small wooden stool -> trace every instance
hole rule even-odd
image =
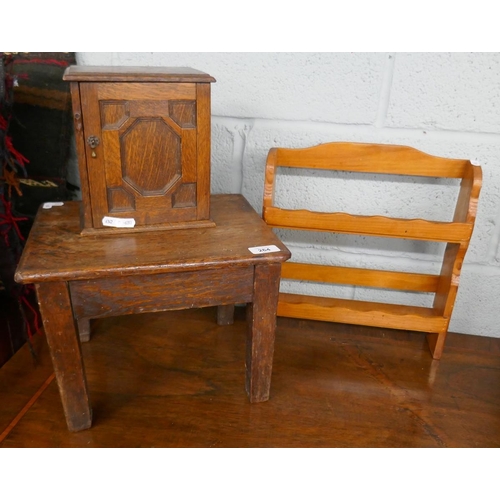
[[[98,236],[81,236],[80,231],[80,202],[67,202],[62,206],[39,210],[15,276],[18,283],[35,283],[45,331],[69,430],[76,431],[89,428],[93,422],[80,343],[89,339],[89,319],[137,313],[215,306],[219,306],[218,324],[231,324],[234,303],[248,303],[248,330],[246,360],[246,388],[250,402],[261,402],[269,399],[281,263],[290,258],[290,253],[241,195],[216,195],[211,197],[211,214],[216,227]]]

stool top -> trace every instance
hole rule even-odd
[[[211,218],[216,223],[216,227],[182,229],[103,235],[81,235],[80,220],[80,202],[72,201],[47,209],[39,209],[15,275],[17,283],[35,283],[49,281],[68,281],[142,274],[150,274],[216,268],[283,262],[290,258],[290,251],[275,235],[242,195],[211,195]],[[274,244],[279,250],[270,253],[254,254],[248,248],[267,247]]]

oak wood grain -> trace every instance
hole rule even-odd
[[[45,333],[49,347],[68,428],[72,431],[78,431],[91,427],[92,417],[86,379],[79,338],[75,328],[71,307],[71,301],[66,283],[62,282],[42,283],[36,284],[37,295]]]
[[[177,82],[216,82],[215,78],[204,72],[199,70],[187,67],[163,67],[141,66],[86,66],[72,65],[66,69],[63,78],[66,81],[88,81],[93,82],[113,80],[127,82],[135,81]]]
[[[498,448],[500,444],[500,338],[449,332],[442,361],[432,360],[428,354],[424,334],[299,319],[278,318],[270,399],[264,404],[249,404],[242,386],[247,326],[244,307],[236,307],[234,325],[215,326],[216,308],[113,317],[96,320],[93,339],[82,346],[93,404],[95,426],[75,434],[67,431],[56,383],[51,383],[0,444],[1,448],[136,448],[310,448]],[[35,365],[26,344],[19,353],[0,369],[0,434],[45,382],[52,369],[48,348],[37,350],[39,364]]]
[[[219,305],[217,309],[217,325],[232,325],[234,322],[235,304],[227,304],[225,305]]]
[[[80,236],[78,217],[80,202],[66,202],[64,206],[54,207],[49,210],[40,209],[16,272],[16,281],[25,283],[66,280],[80,280],[128,275],[154,274],[211,268],[254,265],[263,262],[281,262],[290,258],[290,252],[241,195],[211,195],[211,210],[216,226],[211,228],[196,228],[172,231],[140,232],[125,235],[87,236]],[[250,253],[249,246],[277,245],[281,252],[256,255]]]
[[[72,102],[74,133],[78,165],[85,165],[87,161],[86,156],[85,138],[83,132],[83,126],[81,104],[78,88],[78,83],[72,82],[70,84]],[[81,227],[92,227],[92,213],[90,192],[89,179],[88,173],[86,169],[79,169],[81,196],[83,201],[81,207]]]
[[[198,185],[197,198],[197,219],[201,220],[210,219],[211,165],[211,91],[209,83],[197,84],[198,122],[198,128],[196,152],[197,156],[197,173],[196,171]]]
[[[70,285],[73,312],[76,318],[96,318],[108,316],[191,308],[196,308],[236,302],[241,303],[251,302],[253,298],[253,266],[230,269],[212,269],[155,275],[131,276],[116,278],[105,278],[94,280],[72,281]]]
[[[259,265],[255,267],[254,292],[254,299],[247,307],[247,323],[248,321],[246,356],[246,389],[251,402],[261,402],[269,400],[273,358],[276,321],[276,316],[279,288],[281,264],[277,263],[269,265]]]
[[[217,216],[217,225],[209,229],[193,229],[170,232],[143,232],[131,235],[84,237],[79,232],[79,202],[70,202],[50,210],[40,209],[29,237],[15,278],[36,284],[39,303],[69,430],[76,431],[90,427],[92,420],[80,343],[90,339],[90,319],[171,310],[220,306],[219,322],[230,325],[235,303],[250,303],[248,360],[246,383],[251,403],[265,401],[269,396],[279,280],[281,262],[289,258],[291,254],[241,195],[219,195],[211,200]],[[277,252],[254,255],[249,247],[276,244]]]
[[[103,221],[104,217],[116,217],[134,220],[134,228],[122,227],[119,232],[168,230],[186,227],[210,227],[214,225],[210,217],[210,147],[211,135],[210,86],[215,80],[205,73],[187,68],[162,68],[146,69],[126,67],[86,67],[72,66],[66,70],[64,79],[71,82],[73,109],[78,150],[78,166],[84,185],[82,196],[83,206],[82,235],[109,234],[111,229]]]

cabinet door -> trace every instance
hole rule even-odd
[[[81,100],[93,224],[95,228],[103,227],[102,218],[106,216],[133,218],[138,226],[197,220],[197,120],[196,83],[109,83],[81,83]]]

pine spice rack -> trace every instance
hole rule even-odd
[[[457,293],[462,265],[473,231],[482,179],[481,168],[466,160],[435,157],[406,146],[353,143],[328,143],[302,149],[272,148],[267,156],[263,204],[263,218],[270,227],[279,228],[430,241],[446,243],[440,275],[435,275],[290,262],[283,263],[281,278],[286,279],[416,292],[435,293],[432,307],[411,306],[287,293],[279,293],[278,316],[426,332],[430,350],[434,360],[441,357]],[[462,179],[452,220],[447,222],[412,219],[319,212],[302,209],[284,209],[275,205],[274,200],[276,174],[279,167],[332,170],[381,174]]]

